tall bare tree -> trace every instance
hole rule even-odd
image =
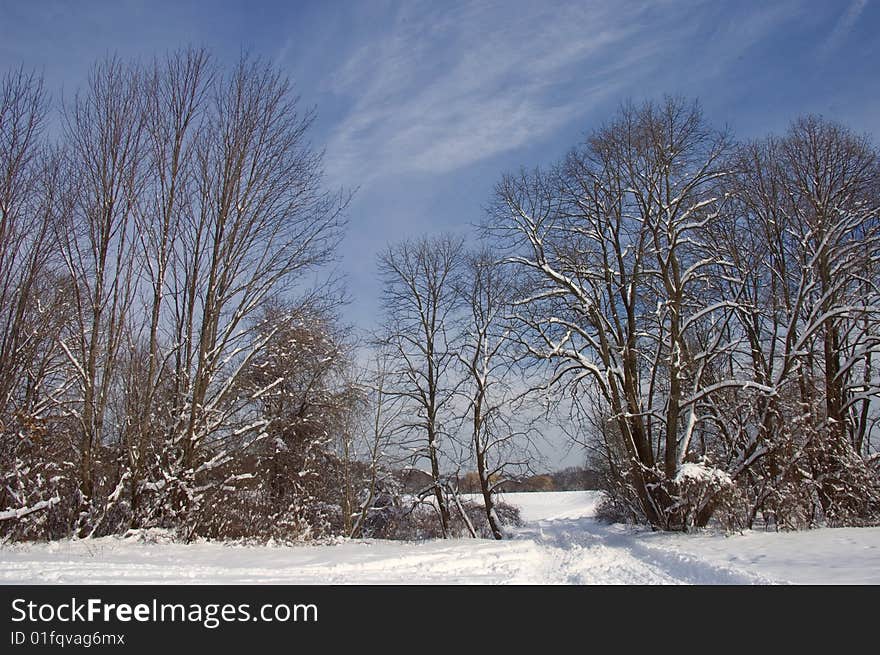
[[[503,527],[495,509],[495,493],[512,476],[528,471],[533,455],[531,451],[532,414],[523,402],[530,387],[519,361],[512,332],[514,326],[510,316],[517,291],[515,278],[510,269],[499,262],[487,248],[466,254],[461,284],[464,317],[459,358],[464,371],[463,393],[467,396],[467,412],[464,424],[469,426],[470,444],[488,523],[494,539],[503,539]]]
[[[10,516],[32,516],[35,511],[48,509],[60,502],[56,463],[62,440],[53,430],[51,417],[55,393],[63,393],[64,375],[57,340],[67,322],[66,304],[69,290],[55,247],[55,225],[67,199],[64,169],[59,151],[47,147],[43,133],[48,106],[41,77],[18,68],[0,77],[0,462],[0,474],[5,482],[0,489],[0,507]]]
[[[734,473],[752,477],[753,501],[750,521],[759,510],[793,527],[812,523],[819,513],[831,519],[846,513],[863,514],[870,495],[865,485],[865,447],[878,420],[872,407],[877,395],[875,354],[878,347],[878,298],[876,257],[880,211],[878,156],[868,141],[839,125],[808,116],[793,123],[787,134],[743,145],[737,155],[737,174],[729,186],[732,199],[730,218],[718,227],[719,252],[736,264],[746,285],[738,311],[738,325],[748,346],[739,361],[750,362],[755,380],[773,389],[773,394],[763,394],[729,419],[732,441],[741,443]],[[809,508],[815,497],[819,512]]]
[[[179,391],[181,375],[173,367],[180,344],[173,326],[179,322],[170,318],[168,295],[174,292],[173,265],[182,248],[181,237],[193,204],[195,148],[206,108],[207,94],[214,72],[206,51],[189,49],[172,53],[162,60],[156,59],[145,73],[143,83],[144,157],[147,163],[143,189],[136,206],[136,219],[142,285],[143,323],[132,327],[128,394],[130,409],[125,435],[125,446],[132,520],[138,521],[141,486],[149,475],[147,469],[157,457],[168,432],[174,427],[174,419],[183,409]]]
[[[463,254],[463,239],[444,235],[404,242],[391,246],[380,255],[379,268],[384,283],[383,296],[384,322],[379,342],[393,360],[393,380],[387,393],[401,397],[412,410],[401,430],[401,445],[415,467],[425,460],[430,470],[431,486],[423,492],[434,497],[443,535],[449,536],[450,511],[443,472],[443,439],[449,437],[448,430],[455,414],[454,408],[457,386],[454,373],[457,346],[453,342],[455,313],[462,304],[456,286]]]
[[[713,286],[709,271],[719,263],[708,250],[703,231],[717,210],[716,182],[729,173],[723,162],[730,145],[727,136],[707,127],[697,106],[672,97],[662,103],[623,107],[612,122],[592,134],[584,145],[551,172],[507,176],[498,187],[493,214],[494,229],[513,250],[509,260],[530,278],[533,290],[520,301],[519,317],[530,328],[532,354],[556,363],[553,382],[595,388],[607,406],[621,452],[621,464],[632,499],[631,511],[660,527],[677,527],[684,519],[678,512],[673,489],[681,466],[688,457],[701,416],[699,408],[706,395],[729,385],[751,385],[752,381],[712,379],[713,364],[729,347],[723,332],[733,310]],[[701,345],[695,338],[698,329],[710,335]]]
[[[179,452],[171,478],[187,487],[194,478],[226,458],[207,456],[206,443],[221,449],[225,438],[260,434],[261,426],[233,425],[239,409],[233,401],[237,380],[250,361],[271,338],[273,332],[259,333],[250,319],[272,293],[293,288],[302,278],[330,260],[341,235],[346,197],[323,190],[321,155],[310,148],[305,136],[313,120],[313,112],[301,112],[287,80],[268,63],[244,58],[228,76],[216,76],[209,92],[208,115],[194,147],[193,201],[181,231],[171,269],[177,351],[174,364],[181,378],[178,392],[185,400],[174,438]],[[176,495],[179,501],[189,497],[186,492]]]
[[[20,70],[8,72],[0,81],[0,311],[0,419],[5,425],[11,423],[13,413],[29,404],[25,397],[32,397],[37,380],[32,365],[37,362],[40,350],[46,347],[46,326],[40,315],[40,301],[47,310],[53,293],[45,293],[53,271],[53,223],[59,172],[56,158],[46,155],[42,135],[48,107],[41,77]]]
[[[97,534],[132,525],[192,526],[204,501],[215,489],[235,486],[221,475],[231,460],[265,435],[266,420],[253,421],[254,398],[242,396],[244,371],[272,342],[278,328],[256,319],[272,301],[308,297],[318,268],[331,260],[342,231],[347,195],[324,190],[321,157],[305,139],[314,113],[300,110],[287,80],[269,64],[245,57],[227,74],[221,74],[204,51],[191,49],[170,54],[146,67],[109,56],[94,67],[83,90],[62,109],[62,148],[56,153],[42,146],[41,128],[47,106],[39,78],[19,72],[7,76],[0,91],[0,264],[0,419],[4,435],[25,404],[30,403],[29,418],[14,432],[33,436],[53,434],[51,459],[58,465],[75,461],[75,472],[47,471],[37,479],[74,479],[77,485],[65,521],[80,534]],[[39,493],[13,493],[9,516],[15,516]],[[18,441],[4,439],[3,446],[15,451]]]
[[[59,231],[60,249],[72,283],[74,315],[78,328],[70,343],[62,341],[78,391],[73,398],[72,409],[78,424],[75,447],[79,461],[79,482],[83,503],[87,504],[96,492],[96,461],[101,449],[108,441],[118,439],[120,418],[107,414],[116,386],[119,350],[124,338],[134,294],[135,240],[135,209],[143,178],[143,127],[141,99],[141,70],[116,58],[108,58],[96,65],[90,74],[86,90],[78,95],[64,111],[64,127],[69,169],[76,192],[73,211]]]

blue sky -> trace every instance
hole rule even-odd
[[[877,0],[778,2],[628,2],[624,0],[585,2],[338,2],[207,2],[161,1],[69,2],[0,0],[0,68],[22,65],[43,71],[50,90],[71,92],[83,80],[92,61],[110,51],[126,57],[147,56],[190,44],[208,47],[222,62],[233,62],[244,49],[274,61],[292,77],[304,104],[317,107],[318,120],[311,136],[315,146],[326,149],[327,184],[358,189],[349,213],[350,227],[339,262],[353,300],[346,318],[364,328],[370,327],[376,315],[379,289],[375,274],[375,253],[388,242],[427,231],[465,230],[476,221],[503,171],[551,163],[610,115],[621,101],[659,97],[666,92],[700,98],[710,121],[729,125],[742,138],[780,130],[799,113],[814,111],[880,137],[880,4]]]

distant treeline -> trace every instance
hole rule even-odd
[[[597,490],[602,488],[602,476],[599,471],[578,467],[568,467],[561,470],[507,479],[499,486],[498,491],[503,492],[532,492],[555,491]],[[472,472],[461,476],[458,481],[458,487],[462,493],[468,493],[475,494],[480,492],[480,484],[477,474]]]

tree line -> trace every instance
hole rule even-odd
[[[514,302],[518,340],[530,354],[548,363],[550,381],[578,418],[577,427],[592,443],[609,479],[609,514],[669,530],[699,527],[716,518],[731,526],[751,527],[758,516],[788,527],[860,524],[878,519],[878,368],[880,169],[877,151],[870,141],[841,125],[811,115],[795,120],[785,134],[742,143],[708,124],[697,104],[669,97],[660,103],[627,104],[554,167],[505,176],[498,186],[485,229],[507,250],[504,260],[527,282],[529,291]]]
[[[245,504],[238,513],[259,515],[264,526],[292,496],[289,487],[310,489],[310,448],[284,449],[288,432],[310,431],[310,415],[326,409],[350,392],[333,376],[346,347],[335,332],[333,294],[305,283],[319,267],[330,261],[342,233],[346,196],[322,188],[321,157],[306,141],[313,114],[300,108],[287,80],[264,61],[246,58],[228,70],[216,65],[205,51],[189,49],[143,65],[110,57],[95,64],[86,83],[53,117],[41,78],[21,70],[8,72],[0,84],[0,429],[2,436],[2,531],[20,537],[106,534],[137,526],[173,526],[188,534],[223,534],[233,504]],[[269,467],[260,464],[271,447],[283,453]],[[279,472],[293,466],[300,475],[278,481]],[[49,118],[57,119],[57,137],[48,138]],[[240,498],[233,491],[246,482],[252,493]],[[280,520],[297,521],[302,518],[288,512]]]
[[[314,112],[302,109],[287,79],[269,63],[248,56],[225,68],[201,50],[186,49],[146,63],[107,58],[95,64],[85,85],[54,112],[40,76],[13,69],[0,82],[0,535],[17,539],[99,536],[149,528],[171,529],[181,537],[300,539],[329,533],[350,536],[502,536],[516,514],[497,500],[499,489],[534,472],[544,431],[561,430],[590,451],[590,465],[603,473],[606,516],[678,531],[709,525],[751,527],[758,519],[793,528],[876,523],[880,505],[878,414],[880,159],[870,139],[817,116],[797,119],[785,134],[742,143],[707,123],[698,105],[679,98],[624,106],[556,165],[503,176],[474,235],[431,235],[390,244],[377,259],[384,290],[378,327],[363,339],[341,321],[342,287],[327,271],[344,231],[349,194],[325,188],[321,154],[307,140]],[[464,498],[457,482],[466,474],[480,501]],[[402,493],[407,471],[420,481],[416,492]]]

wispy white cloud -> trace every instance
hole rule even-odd
[[[366,185],[379,177],[407,172],[442,174],[546,138],[615,95],[653,93],[662,80],[661,92],[691,89],[695,82],[722,76],[725,68],[804,9],[802,4],[789,0],[750,10],[732,18],[720,16],[714,2],[626,2],[622,0],[598,0],[587,3],[514,2],[470,4],[450,9],[448,3],[402,4],[379,32],[371,34],[338,68],[325,89],[348,102],[348,111],[334,129],[327,146],[327,163],[330,174]]]
[[[822,44],[819,51],[821,56],[827,56],[844,41],[854,27],[860,16],[868,4],[868,0],[853,0],[838,20],[828,37]]]
[[[473,6],[450,11],[407,5],[396,17],[387,37],[358,49],[336,74],[331,91],[354,100],[348,115],[336,128],[327,149],[330,172],[354,173],[359,180],[404,171],[443,173],[546,136],[586,110],[616,88],[611,74],[650,56],[651,43],[636,41],[640,10],[632,11],[626,21],[616,20],[613,4],[591,4],[538,8],[532,2],[521,6],[505,3],[496,7]],[[573,89],[561,83],[589,61],[591,78],[597,82]],[[615,57],[604,56],[615,50]]]

